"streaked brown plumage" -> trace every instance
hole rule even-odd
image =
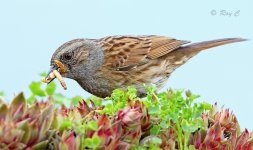
[[[243,41],[246,39],[236,38],[229,38],[203,42],[188,45],[188,41],[177,40],[173,38],[161,36],[149,35],[151,36],[112,36],[99,39],[78,39],[70,41],[64,44],[56,50],[52,57],[51,66],[52,68],[50,72],[55,69],[66,71],[60,71],[63,77],[71,78],[75,80],[87,91],[97,96],[102,97],[109,96],[114,89],[119,88],[127,88],[127,86],[134,85],[138,90],[138,96],[143,97],[146,93],[142,84],[148,85],[152,83],[157,85],[158,89],[163,86],[173,71],[199,52],[205,49],[230,43]],[[63,68],[55,64],[55,60],[59,61],[65,66]]]

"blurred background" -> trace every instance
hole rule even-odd
[[[65,42],[75,38],[99,38],[110,35],[136,35],[153,34],[174,37],[178,39],[187,40],[194,42],[229,37],[240,37],[253,39],[252,29],[253,25],[252,19],[253,11],[252,7],[253,3],[251,0],[240,0],[235,1],[227,0],[222,1],[218,0],[206,1],[201,0],[189,1],[177,0],[179,1],[158,0],[154,1],[140,0],[109,0],[103,1],[99,0],[85,1],[48,0],[38,1],[29,0],[17,1],[0,1],[0,91],[6,92],[6,99],[9,100],[20,91],[24,91],[29,97],[29,90],[28,86],[31,81],[36,81],[40,80],[39,72],[40,73],[48,70],[51,56],[58,47]],[[247,128],[252,131],[253,129],[253,121],[250,114],[253,114],[253,100],[252,95],[253,87],[253,49],[253,40],[222,46],[204,51],[193,58],[187,63],[175,71],[172,75],[164,90],[168,88],[190,89],[194,93],[202,95],[199,101],[207,101],[211,103],[218,102],[219,106],[224,105],[228,108],[231,108],[238,118],[242,129]],[[69,96],[82,95],[84,98],[89,96],[75,81],[66,79],[68,90],[64,91],[59,84],[57,91]]]

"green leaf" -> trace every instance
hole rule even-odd
[[[92,143],[93,147],[95,147],[99,146],[100,142],[101,144],[101,139],[98,137],[100,136],[94,135],[92,137]]]
[[[60,126],[60,130],[66,129],[70,129],[72,126],[72,122],[70,118],[64,118],[61,123]]]
[[[62,104],[67,105],[65,106],[70,106],[71,104],[71,100],[66,97],[63,95],[59,93],[55,94],[53,94],[53,101],[56,103],[61,105]]]
[[[183,131],[188,132],[186,133],[191,133],[196,131],[199,127],[200,125],[200,121],[199,123],[196,119],[197,122],[190,122],[184,119],[181,123],[181,124]]]
[[[152,84],[148,86],[144,86],[146,90],[149,94],[152,94],[156,92],[157,90],[157,88],[155,84]]]
[[[39,82],[32,82],[29,86],[30,89],[33,94],[41,97],[46,96],[45,91],[44,92],[41,88],[41,84],[43,83]]]
[[[192,121],[197,127],[198,128],[204,128],[204,122],[202,118],[200,117],[198,118],[197,118]]]
[[[92,139],[90,138],[85,138],[84,140],[84,144],[85,146],[83,147],[91,147],[92,149]]]
[[[102,111],[98,111],[98,112],[103,113],[107,113],[112,115],[114,112],[115,107],[114,107],[112,103],[108,103],[108,105],[107,103]]]
[[[190,145],[189,148],[189,150],[196,150],[194,145]]]
[[[143,146],[139,145],[136,145],[136,146],[131,149],[134,150],[147,150],[147,148]]]
[[[167,121],[163,120],[159,123],[159,126],[164,129],[167,129],[169,127],[169,123]],[[163,119],[164,119],[164,118],[163,117]]]
[[[191,132],[191,128],[190,125],[187,120],[184,119],[181,123],[182,129],[187,132]]]
[[[187,100],[191,103],[196,99],[200,97],[200,95],[196,95],[191,93],[192,94],[188,94],[188,99]]]
[[[101,140],[97,135],[93,135],[92,138],[85,138],[84,141],[84,145],[90,148],[95,148],[99,146],[101,142]]]
[[[203,105],[204,109],[207,110],[211,110],[212,109],[212,105],[210,103],[203,101],[205,102],[200,102],[200,105]]]
[[[153,135],[157,135],[160,131],[160,126],[156,125],[153,125],[151,129],[150,128],[150,133]]]
[[[76,96],[72,98],[71,99],[71,106],[75,106],[79,104],[78,103],[80,100],[81,102],[83,98],[80,96]]]
[[[137,97],[137,89],[133,86],[129,86],[128,89],[127,93],[130,99],[133,99]]]
[[[46,77],[47,73],[46,72],[42,72],[40,75],[40,76],[45,77]]]
[[[121,102],[127,102],[128,98],[128,96],[126,92],[126,91],[121,88],[113,90],[113,93],[112,93],[110,98],[108,99],[111,99],[114,103]]]
[[[144,142],[144,146],[149,147],[151,145],[160,145],[162,142],[163,141],[159,138],[155,136],[151,136],[147,138],[146,139]]]
[[[5,95],[6,94],[2,91],[0,91],[0,97]]]
[[[159,114],[159,106],[151,106],[151,108],[150,106],[148,110],[149,114],[154,115],[155,114]]]
[[[158,146],[152,145],[149,147],[149,150],[160,150],[162,149]]]
[[[51,83],[47,85],[45,90],[48,96],[49,95],[53,95],[56,89],[56,85],[55,82],[51,82]]]
[[[192,109],[190,108],[182,108],[182,114],[185,119],[190,119],[192,116]]]
[[[95,132],[98,128],[98,125],[96,121],[92,120],[93,121],[89,121],[87,124],[87,127],[91,129],[91,130],[95,130]]]
[[[174,122],[177,122],[181,116],[174,112],[171,112],[166,116]]]
[[[96,106],[102,106],[103,100],[102,98],[96,97],[91,100],[95,103]]]
[[[31,96],[26,99],[27,103],[29,104],[33,104],[33,103],[35,99],[35,96],[32,92]]]

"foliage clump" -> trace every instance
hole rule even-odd
[[[171,150],[178,149],[183,150],[206,149],[211,149],[224,150],[229,149],[242,150],[253,149],[253,135],[249,133],[247,129],[241,132],[235,115],[228,109],[218,109],[217,104],[212,105],[206,102],[194,102],[199,96],[191,93],[190,91],[176,90],[169,90],[164,92],[158,93],[154,86],[145,87],[148,93],[147,98],[141,99],[136,96],[136,89],[128,86],[128,90],[118,89],[114,90],[111,96],[105,99],[101,99],[94,96],[86,100],[81,99],[80,96],[73,98],[67,98],[62,95],[55,93],[56,85],[52,83],[42,91],[40,82],[33,82],[30,86],[32,94],[29,98],[25,99],[23,93],[18,94],[13,100],[11,104],[7,104],[2,100],[0,100],[0,149],[64,149],[68,150],[89,149],[95,149],[122,150],[126,149],[141,150],[150,149],[155,150],[162,149]],[[37,101],[39,97],[45,98],[46,100]]]

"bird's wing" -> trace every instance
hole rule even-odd
[[[112,36],[100,39],[99,42],[102,46],[104,50],[105,59],[104,66],[110,69],[124,71],[126,71],[133,68],[146,63],[151,59],[156,59],[166,54],[167,54],[176,49],[182,45],[188,43],[187,41],[175,40],[177,39],[167,37],[150,35],[152,36]]]

